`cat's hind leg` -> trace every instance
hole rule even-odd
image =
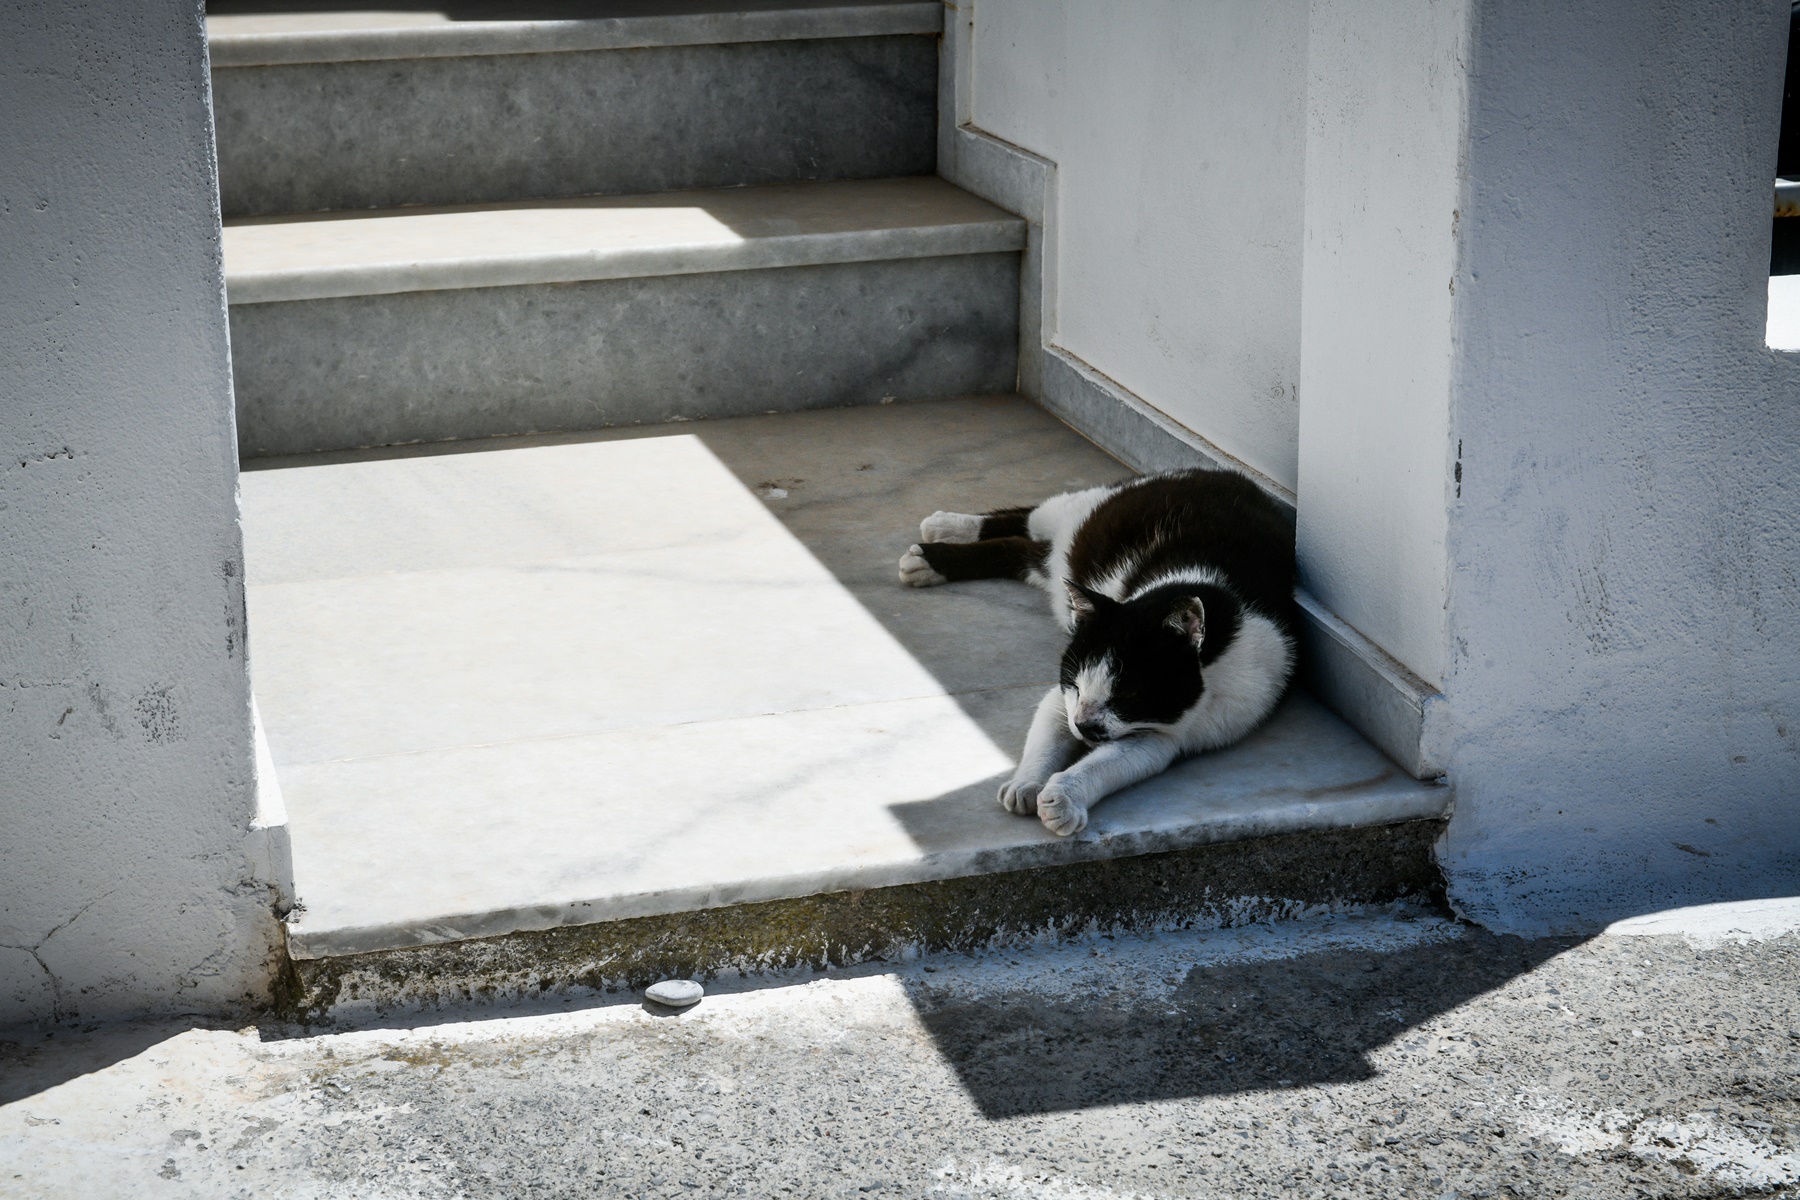
[[[1049,549],[1048,544],[1023,537],[1003,537],[967,543],[931,542],[913,545],[899,561],[901,582],[913,587],[929,587],[952,581],[993,578],[1029,579],[1033,572],[1040,572]]]
[[[1032,508],[1009,508],[981,514],[968,514],[939,511],[924,519],[920,526],[920,543],[967,543],[998,538],[1027,536],[1027,522]]]
[[[1018,766],[1011,780],[1001,786],[998,793],[999,803],[1009,811],[1021,815],[1037,815],[1040,792],[1049,779],[1069,766],[1081,752],[1082,747],[1069,730],[1061,687],[1052,687],[1041,700],[1034,715]]]

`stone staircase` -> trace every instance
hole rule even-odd
[[[1240,748],[1190,762],[1105,804],[1084,836],[1064,842],[992,802],[1059,651],[1039,595],[999,582],[918,593],[897,586],[893,564],[928,511],[998,506],[1117,477],[1123,468],[1014,391],[1025,222],[935,177],[939,4],[688,0],[353,7],[216,0],[209,8],[257,699],[290,829],[298,906],[289,923],[291,1006],[301,1014],[567,988],[637,986],[654,975],[831,963],[1079,930],[1249,919],[1437,892],[1429,851],[1448,803],[1445,788],[1416,782],[1304,693]]]

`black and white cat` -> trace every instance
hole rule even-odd
[[[1191,469],[1055,496],[1031,508],[1004,509],[980,515],[938,512],[921,522],[921,540],[899,560],[901,581],[917,588],[977,578],[1015,577],[1047,589],[1057,620],[1072,635],[1061,665],[1060,682],[1038,705],[1017,771],[999,791],[1000,804],[1016,814],[1036,814],[1055,834],[1070,836],[1085,828],[1089,807],[1111,793],[1163,770],[1182,755],[1225,746],[1245,735],[1270,714],[1285,692],[1295,661],[1294,557],[1292,527],[1275,503],[1244,475]]]

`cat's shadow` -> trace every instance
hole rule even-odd
[[[1192,968],[1167,999],[1123,1004],[1105,982],[1084,993],[1067,985],[1006,987],[974,996],[917,980],[909,985],[910,998],[937,1047],[986,1117],[997,1118],[1368,1080],[1380,1072],[1374,1056],[1388,1046],[1475,1077],[1480,1044],[1456,1043],[1470,1060],[1440,1056],[1416,1027],[1524,974],[1580,942],[1576,939],[1529,940],[1471,929],[1455,938],[1385,950],[1338,946],[1287,958],[1209,964]]]

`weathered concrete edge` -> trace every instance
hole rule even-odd
[[[1430,820],[1254,839],[1171,852],[793,898],[324,959],[289,959],[279,1002],[284,1015],[309,1023],[356,1010],[409,1009],[538,996],[580,988],[599,992],[641,987],[656,979],[841,966],[941,952],[962,952],[1098,933],[1233,926],[1410,899],[1444,908],[1444,884],[1431,852],[1445,822]]]
[[[896,3],[839,5],[831,7],[554,21],[545,20],[468,22],[440,25],[318,31],[230,32],[231,18],[212,18],[208,23],[211,65],[217,69],[420,58],[496,56],[514,54],[622,50],[727,43],[901,35],[937,35],[943,22],[938,0],[905,0]]]
[[[757,238],[731,244],[695,244],[602,251],[578,249],[539,254],[464,258],[434,262],[418,260],[260,271],[226,271],[228,302],[233,305],[301,301],[439,290],[455,290],[699,274],[1020,251],[1026,243],[1025,224],[1015,218],[998,218],[957,224]]]
[[[394,950],[556,928],[798,898],[818,894],[889,887],[1123,859],[1272,837],[1376,827],[1447,816],[1450,800],[1448,788],[1422,786],[1412,780],[1378,779],[1358,786],[1327,804],[1299,796],[1288,796],[1253,812],[1220,818],[1173,820],[1143,828],[1107,829],[1104,816],[1084,835],[1066,840],[1020,842],[1010,846],[923,855],[910,860],[867,864],[825,871],[714,882],[694,887],[573,900],[564,903],[441,916],[427,921],[307,930],[302,925],[289,928],[289,951],[297,958],[317,958]]]

